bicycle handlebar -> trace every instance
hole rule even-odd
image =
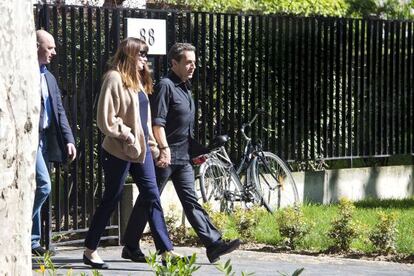
[[[259,108],[255,111],[257,112],[249,122],[247,123],[242,124],[240,131],[241,131],[243,137],[246,141],[250,141],[252,139],[245,134],[245,129],[246,127],[250,127],[260,114],[266,114],[267,116],[267,112],[264,109],[260,108]]]

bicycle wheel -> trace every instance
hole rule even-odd
[[[212,211],[217,212],[230,212],[235,206],[235,202],[240,200],[240,189],[237,183],[237,176],[234,172],[229,172],[222,162],[218,160],[210,160],[204,163],[200,169],[200,189],[203,200],[203,202],[209,202],[211,205]]]
[[[256,156],[252,162],[250,167],[252,179],[257,191],[263,199],[263,204],[271,213],[278,209],[284,207],[297,205],[299,201],[298,191],[294,180],[290,171],[286,164],[276,155],[270,152],[261,152],[260,156]]]

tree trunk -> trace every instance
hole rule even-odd
[[[36,44],[32,0],[0,1],[0,139],[0,221],[2,225],[0,229],[0,275],[31,275],[31,257],[30,238],[32,219],[32,210],[35,182],[35,155],[38,143],[38,126],[40,103],[39,71],[36,53]]]

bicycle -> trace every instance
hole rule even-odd
[[[260,140],[254,141],[246,135],[245,129],[253,124],[257,118],[259,114],[265,114],[264,110],[259,110],[250,121],[242,125],[240,131],[246,143],[239,165],[236,168],[229,157],[225,148],[225,144],[231,139],[226,135],[222,135],[215,137],[209,147],[210,152],[193,159],[194,163],[200,165],[200,177],[199,182],[201,195],[203,202],[210,202],[214,211],[231,212],[234,208],[236,203],[238,202],[245,207],[249,208],[256,205],[263,206],[271,213],[282,207],[291,206],[296,206],[299,201],[298,191],[295,182],[289,169],[283,160],[273,153],[263,150]]]

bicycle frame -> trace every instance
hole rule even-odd
[[[241,174],[243,170],[244,164],[251,162],[247,158],[243,158],[237,169],[232,161],[229,156],[224,146],[221,146],[207,154],[208,158],[206,162],[209,162],[209,160],[219,160],[226,170],[233,173],[235,177],[231,177],[230,181],[235,181],[235,183],[239,188],[240,192],[230,191],[225,191],[225,195],[229,200],[234,201],[242,201],[249,202],[253,200],[252,196],[250,194],[252,187],[249,183],[251,183],[250,176],[246,175],[247,176],[243,183],[241,178]],[[249,147],[248,145],[245,149],[246,157],[248,152]]]
[[[215,148],[209,153],[204,156],[207,157],[206,163],[203,168],[207,168],[212,164],[216,164],[212,168],[217,168],[223,171],[222,176],[227,176],[222,180],[225,180],[223,187],[228,187],[221,190],[217,198],[223,198],[227,201],[233,202],[238,201],[257,203],[264,206],[268,211],[273,212],[273,205],[270,205],[271,196],[265,191],[273,191],[277,189],[280,194],[281,191],[280,186],[283,190],[285,176],[278,178],[280,164],[282,172],[292,180],[289,185],[293,185],[293,194],[294,202],[296,202],[298,197],[293,179],[289,170],[282,160],[274,154],[263,150],[261,140],[253,141],[245,132],[245,128],[251,126],[257,118],[259,114],[255,114],[253,118],[248,122],[242,125],[240,132],[246,142],[240,160],[237,164],[232,162],[225,148],[225,144],[229,138],[224,136],[219,136],[214,140],[213,144]],[[273,171],[273,163],[277,164],[277,171]],[[207,197],[203,187],[203,197]],[[242,175],[246,172],[244,180]]]
[[[261,147],[260,145],[260,149],[257,149],[258,144],[252,142],[252,138],[246,135],[245,130],[246,127],[250,127],[254,122],[257,118],[259,114],[258,113],[265,113],[263,110],[259,109],[257,114],[253,115],[255,116],[248,122],[243,124],[240,130],[242,136],[246,142],[243,153],[241,159],[241,160],[236,170],[238,175],[245,169],[247,169],[253,159],[252,155],[256,152],[258,152],[262,151]]]
[[[232,170],[238,176],[239,180],[240,187],[248,186],[250,180],[250,176],[246,174],[245,186],[241,182],[240,177],[243,171],[247,171],[252,161],[254,156],[258,157],[267,165],[262,156],[260,155],[263,151],[260,143],[254,143],[250,137],[245,134],[245,128],[251,126],[255,121],[260,113],[265,113],[262,109],[257,109],[258,113],[248,122],[243,124],[240,130],[243,138],[246,142],[240,162],[236,165],[232,162],[224,146],[218,148],[206,155],[210,157],[217,158],[226,165],[226,168]],[[273,178],[275,176],[272,174]]]
[[[241,162],[237,170],[238,175],[243,169],[244,163],[248,162],[246,169],[250,166],[250,164],[253,159],[252,155],[258,157],[262,162],[270,173],[273,178],[277,181],[278,185],[280,185],[279,181],[272,171],[270,169],[267,162],[264,158],[263,150],[260,142],[256,143],[252,142],[252,138],[246,135],[245,130],[246,127],[250,127],[255,121],[260,113],[265,114],[267,113],[263,110],[259,108],[254,116],[249,122],[242,125],[241,129],[241,133],[243,137],[246,141],[246,145],[244,151]],[[266,185],[268,185],[270,189],[274,190],[276,188],[272,188],[270,184],[266,180]]]

